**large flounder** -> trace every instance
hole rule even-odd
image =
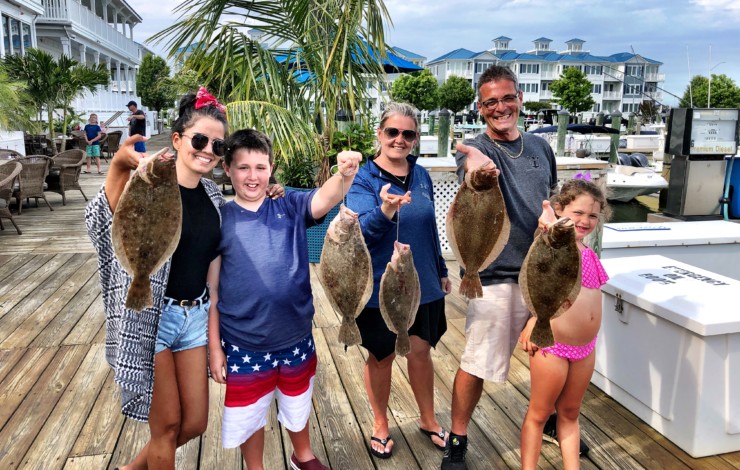
[[[488,267],[498,256],[504,248],[509,238],[510,224],[504,200],[495,171],[492,167],[482,167],[466,173],[465,178],[450,206],[447,216],[446,227],[446,234],[458,262],[465,272],[460,284],[459,293],[468,298],[482,297],[482,287],[478,273]]]
[[[359,344],[361,340],[360,332],[355,321],[371,296],[373,288],[373,279],[371,258],[361,232],[357,215],[342,204],[339,213],[330,224],[327,230],[321,255],[319,275],[331,305],[342,318],[342,322],[339,332],[339,341],[348,346]]]
[[[395,349],[396,354],[404,356],[410,351],[410,343],[408,330],[413,324],[419,307],[421,294],[418,274],[415,267],[410,246],[396,241],[394,245],[394,252],[381,279],[379,297],[380,310],[388,329],[397,334]]]
[[[552,346],[554,342],[550,320],[560,315],[572,305],[581,290],[581,255],[577,245],[574,222],[565,216],[550,226],[547,232],[539,233],[535,238],[523,263],[519,278],[519,283],[524,300],[530,311],[537,319],[529,340],[542,348]]]
[[[127,183],[116,208],[112,223],[112,241],[116,257],[123,267],[133,278],[126,299],[126,308],[140,311],[153,305],[152,294],[149,276],[161,268],[174,252],[179,242],[182,222],[182,206],[174,159],[163,160],[159,158],[169,150],[165,148],[144,160]]]

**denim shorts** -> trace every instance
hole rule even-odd
[[[181,307],[177,305],[165,305],[162,310],[155,348],[155,354],[167,349],[177,352],[207,345],[207,326],[210,301],[193,307]]]
[[[134,145],[134,147],[135,151],[140,152],[146,152],[146,147],[145,142],[136,142]]]

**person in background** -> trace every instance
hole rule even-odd
[[[410,384],[420,411],[419,430],[427,436],[436,448],[443,450],[446,442],[446,432],[437,421],[434,409],[434,370],[431,352],[447,329],[445,310],[445,294],[452,292],[445,261],[442,255],[435,217],[433,186],[429,173],[416,162],[418,157],[410,154],[418,138],[417,110],[411,105],[394,102],[387,104],[380,120],[377,136],[380,147],[376,155],[368,157],[368,163],[361,168],[347,196],[347,206],[358,213],[360,226],[372,259],[374,284],[372,296],[357,319],[363,345],[369,352],[365,367],[365,385],[374,417],[374,424],[370,445],[371,454],[379,458],[390,458],[394,443],[390,434],[387,412],[390,394],[396,335],[388,329],[379,309],[379,289],[381,278],[393,253],[397,234],[400,242],[410,244],[421,287],[421,299],[414,323],[409,330],[411,349],[406,356]],[[403,195],[410,196],[410,202],[401,206]]]
[[[132,100],[128,102],[127,107],[131,113],[127,118],[129,122],[129,136],[138,135],[146,137],[146,116],[143,110],[138,109],[138,105],[137,102]],[[140,139],[135,142],[134,149],[138,152],[146,152],[145,140]]]
[[[100,163],[100,140],[102,136],[103,129],[98,124],[98,115],[94,113],[90,115],[88,124],[85,125],[84,130],[86,138],[86,153],[87,157],[86,162],[86,170],[82,173],[90,173],[91,167],[91,159],[94,159],[96,164],[98,174],[102,175]]]

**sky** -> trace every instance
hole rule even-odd
[[[666,81],[662,84],[664,104],[676,106],[679,100],[668,93],[683,96],[690,79],[693,75],[726,74],[740,86],[740,0],[611,0],[567,0],[563,1],[541,0],[444,0],[385,0],[392,24],[386,27],[387,43],[414,52],[431,60],[460,47],[479,53],[493,46],[491,40],[502,35],[511,38],[510,47],[520,53],[534,49],[533,40],[543,36],[553,40],[549,48],[561,51],[567,48],[565,42],[576,37],[585,41],[583,48],[595,55],[605,56],[620,52],[632,52],[663,63],[659,72],[666,74]],[[150,36],[174,23],[176,17],[170,13],[179,0],[127,0],[144,20],[134,28],[134,39],[145,44],[155,52],[163,55],[163,47],[145,42]]]

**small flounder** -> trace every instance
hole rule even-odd
[[[394,252],[381,279],[379,295],[380,310],[383,318],[389,330],[397,334],[395,349],[396,354],[404,356],[410,351],[410,343],[408,330],[413,324],[419,307],[421,294],[418,274],[415,267],[410,246],[396,241],[394,245]]]

